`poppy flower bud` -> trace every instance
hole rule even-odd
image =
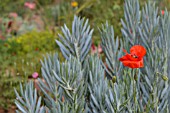
[[[168,77],[165,75],[163,75],[162,78],[165,82],[166,81],[168,80]]]
[[[115,83],[116,81],[116,76],[113,76],[112,78],[112,82]]]
[[[156,75],[161,74],[158,72],[156,72]]]

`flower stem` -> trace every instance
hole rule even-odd
[[[137,112],[136,110],[138,109],[136,109],[138,105],[138,102],[136,96],[137,98],[136,84],[137,86],[138,76],[138,71],[140,70],[137,69],[133,71],[133,78],[132,76],[133,83],[133,87],[134,97],[133,95],[134,99],[134,106],[135,108],[134,113],[138,113]]]

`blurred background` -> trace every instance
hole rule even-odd
[[[100,38],[99,34],[98,27],[101,27],[101,24],[107,21],[114,26],[115,35],[121,38],[121,31],[120,33],[121,26],[120,19],[123,18],[124,8],[123,10],[124,0],[0,0],[0,65],[0,113],[6,112],[13,113],[15,108],[14,101],[15,97],[14,88],[19,89],[19,82],[23,83],[31,79],[37,79],[31,75],[36,72],[41,78],[40,65],[40,61],[46,53],[51,54],[60,50],[54,40],[58,38],[57,34],[62,32],[61,31],[60,27],[64,25],[64,23],[71,28],[72,21],[75,14],[89,19],[91,27],[94,28],[93,41],[91,52],[93,52],[100,48]],[[156,2],[156,5],[159,6],[160,14],[165,10],[165,6],[169,11],[170,7],[170,0],[139,0],[142,7],[147,1]],[[58,56],[62,56],[60,52]]]

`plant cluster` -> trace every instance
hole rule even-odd
[[[55,35],[53,32],[49,31],[43,31],[39,32],[35,31],[33,31],[19,36],[18,37],[14,37],[10,38],[9,39],[4,41],[2,39],[0,42],[2,46],[0,48],[0,52],[3,53],[0,57],[0,63],[2,63],[5,65],[1,66],[0,65],[1,69],[3,68],[7,68],[7,66],[14,65],[14,62],[18,63],[17,64],[22,61],[17,62],[19,61],[16,60],[22,59],[27,60],[31,59],[35,56],[37,56],[37,57],[44,53],[48,50],[49,51],[53,51],[54,48],[58,48],[57,47],[54,41],[55,39]],[[39,61],[38,58],[35,60]],[[50,44],[45,44],[48,42]],[[31,61],[34,62],[34,60]],[[6,61],[6,65],[5,63]],[[19,67],[21,67],[20,65]]]
[[[56,51],[57,47],[58,48],[55,43],[55,34],[50,31],[42,31],[40,32],[34,31],[21,35],[17,37],[13,37],[6,40],[0,40],[1,47],[0,48],[0,54],[1,52],[0,59],[0,64],[1,62],[0,71],[0,85],[1,89],[0,100],[0,107],[5,109],[9,109],[13,103],[15,98],[15,94],[13,90],[13,87],[17,87],[18,90],[19,86],[19,82],[21,81],[25,81],[31,78],[32,73],[36,71],[40,74],[40,59],[44,57],[41,56],[47,51],[50,51],[52,54],[54,51],[54,47]]]
[[[82,18],[75,16],[73,21],[71,30],[65,25],[61,28],[63,34],[58,34],[59,38],[56,42],[60,49],[65,59],[64,63],[58,56],[58,53],[54,54],[48,54],[41,62],[41,68],[42,78],[38,78],[35,84],[38,84],[38,88],[35,88],[32,81],[23,85],[20,85],[20,91],[15,90],[16,96],[15,104],[18,108],[17,112],[30,113],[115,113],[119,112],[124,113],[139,113],[143,112],[152,113],[169,113],[170,103],[170,80],[169,82],[170,72],[168,69],[170,65],[170,50],[167,49],[170,47],[169,35],[170,25],[170,15],[166,9],[163,15],[160,10],[152,3],[146,3],[144,7],[140,8],[139,1],[137,0],[125,0],[124,7],[124,19],[121,19],[122,27],[121,31],[124,39],[115,36],[113,27],[107,23],[102,25],[99,29],[101,40],[101,46],[106,58],[103,62],[98,55],[88,55],[91,47],[93,31],[90,27],[88,19]],[[125,50],[130,50],[130,52],[126,52]],[[125,54],[124,56],[123,50]]]
[[[1,89],[0,90],[1,94],[0,92],[0,104],[1,108],[5,108],[3,109],[7,110],[13,106],[13,104],[15,97],[15,92],[13,90],[14,86],[18,91],[19,89],[19,85],[17,84],[22,83],[27,80],[23,78],[25,77],[20,78],[22,77],[15,77],[10,74],[12,73],[8,73],[8,76],[6,72],[5,74],[1,72],[0,81],[1,84],[0,85]]]

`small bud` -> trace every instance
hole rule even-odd
[[[161,74],[158,72],[156,72],[156,75]]]
[[[165,82],[166,81],[168,80],[168,77],[165,75],[163,75],[162,78]]]
[[[112,82],[115,83],[116,81],[116,76],[113,76],[112,78]]]

